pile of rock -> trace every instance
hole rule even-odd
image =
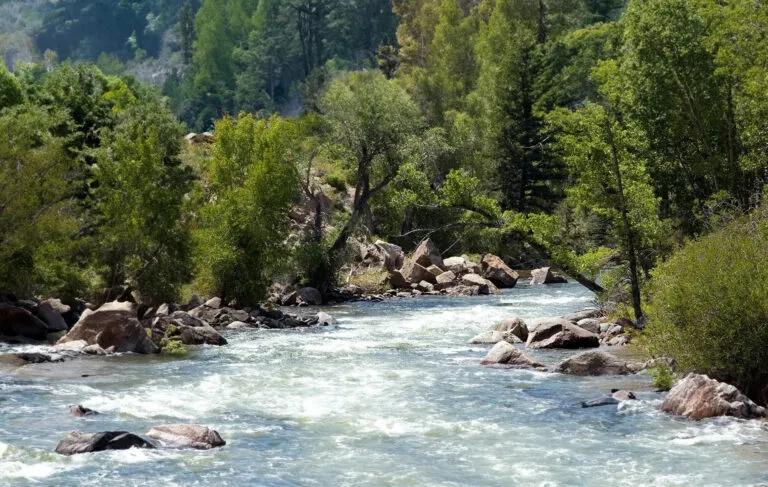
[[[542,267],[531,271],[531,285],[537,285],[568,283],[566,278],[562,276],[553,274],[550,267]]]
[[[419,245],[410,258],[403,256],[401,268],[389,269],[389,283],[393,289],[414,294],[447,294],[455,296],[466,296],[498,294],[502,288],[512,288],[517,284],[518,274],[506,265],[500,257],[490,254],[484,255],[480,264],[471,261],[467,256],[451,257],[444,259],[435,243],[428,238]],[[401,260],[394,260],[395,265]]]
[[[77,322],[82,311],[85,307],[84,303],[78,302],[77,310],[57,299],[49,299],[40,301],[29,299],[18,299],[11,295],[2,295],[0,299],[0,338],[13,341],[26,340],[46,340],[49,334],[53,334],[65,332]]]

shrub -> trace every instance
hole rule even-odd
[[[387,291],[389,287],[386,281],[388,275],[388,271],[377,268],[369,268],[353,273],[350,277],[350,284],[360,287],[367,294],[379,294]]]
[[[653,379],[653,385],[660,391],[669,391],[672,387],[674,383],[674,376],[670,370],[665,365],[661,365],[657,367],[650,370],[649,373]]]
[[[655,270],[649,289],[650,301],[648,308],[649,325],[647,331],[649,351],[655,356],[670,356],[675,359],[679,370],[700,372],[734,384],[755,400],[764,404],[768,398],[768,366],[765,351],[768,346],[768,232],[768,203],[751,215],[735,221],[718,231],[687,244]]]
[[[166,338],[163,338],[160,343],[161,347],[161,353],[166,355],[179,356],[183,356],[187,354],[187,350],[185,346],[178,340],[174,340]]]

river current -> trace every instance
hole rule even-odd
[[[487,368],[478,365],[490,346],[467,345],[469,339],[498,320],[517,315],[529,321],[570,312],[592,305],[593,294],[576,284],[532,288],[523,284],[498,296],[474,298],[431,297],[351,304],[328,309],[340,322],[333,330],[246,330],[228,333],[229,346],[201,348],[180,359],[131,356],[83,359],[59,364],[30,365],[9,374],[0,373],[0,486],[513,486],[768,485],[768,431],[762,422],[725,418],[696,422],[670,417],[656,411],[664,396],[652,390],[648,376],[580,378],[544,372]],[[154,424],[192,422],[214,427],[229,444],[217,450],[128,450],[63,457],[53,452],[57,442],[70,431],[123,430],[143,434]],[[638,400],[601,408],[580,408],[578,402],[602,397],[615,387],[637,391]],[[80,403],[104,414],[90,418],[70,417],[66,406]],[[551,365],[574,352],[544,351],[530,354]],[[34,347],[3,347],[1,353]]]

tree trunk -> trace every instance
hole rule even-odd
[[[608,110],[606,110],[606,133],[612,153],[612,161],[614,174],[618,188],[619,208],[625,235],[630,273],[630,279],[633,308],[636,320],[642,319],[643,315],[641,304],[641,297],[638,276],[638,268],[634,230],[631,224],[629,217],[619,160],[618,152],[615,142]]]

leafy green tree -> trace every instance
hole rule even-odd
[[[107,289],[126,284],[140,292],[146,299],[160,302],[177,299],[180,286],[188,280],[190,271],[190,237],[183,213],[185,195],[190,191],[192,176],[189,168],[182,166],[179,158],[183,133],[182,127],[173,118],[168,110],[153,104],[141,104],[122,111],[115,129],[103,133],[101,147],[96,151],[97,165],[94,174],[100,184],[94,191],[94,213],[98,221],[96,237],[97,266],[104,269],[103,281]]]
[[[658,200],[654,194],[652,183],[646,168],[647,163],[642,156],[648,152],[643,133],[636,128],[622,123],[610,106],[590,103],[574,112],[561,108],[550,115],[550,122],[558,132],[557,141],[576,185],[568,190],[568,196],[578,206],[582,206],[607,217],[614,223],[628,266],[633,308],[636,319],[643,318],[640,290],[640,269],[638,256],[642,245],[652,240],[661,227],[658,218]]]
[[[75,269],[73,257],[76,246],[74,240],[82,223],[73,184],[82,168],[67,151],[68,140],[56,134],[58,127],[66,121],[66,112],[24,105],[4,109],[0,114],[0,130],[4,135],[0,140],[0,289],[26,295],[37,293],[75,295],[84,288],[81,276]]]
[[[0,110],[22,103],[23,99],[23,94],[19,83],[15,76],[8,71],[4,62],[0,62]]]
[[[356,175],[355,194],[351,216],[342,229],[331,250],[334,254],[345,248],[348,239],[369,209],[371,198],[388,186],[397,177],[400,168],[407,159],[408,143],[424,130],[424,120],[418,108],[405,91],[378,71],[368,71],[351,74],[332,83],[322,100],[321,107],[332,129],[332,139],[346,150],[344,162],[353,168]]]
[[[216,140],[212,157],[202,168],[202,205],[195,233],[197,274],[196,285],[200,291],[220,296],[225,299],[235,299],[241,304],[257,304],[263,297],[270,280],[286,259],[287,251],[282,244],[286,237],[287,225],[287,211],[297,195],[298,187],[297,174],[293,162],[292,149],[297,133],[295,122],[274,117],[266,120],[257,120],[250,116],[244,116],[239,119],[225,118],[216,123]]]

